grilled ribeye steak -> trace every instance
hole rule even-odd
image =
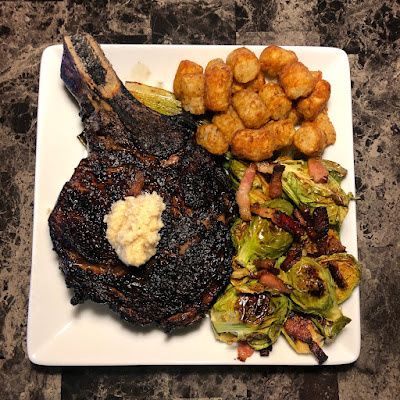
[[[233,252],[228,224],[233,216],[233,205],[229,182],[225,171],[213,157],[193,141],[193,121],[187,116],[168,117],[153,111],[136,100],[121,83],[97,43],[88,34],[65,37],[61,77],[80,105],[89,155],[81,161],[70,180],[66,183],[49,218],[50,235],[68,286],[75,291],[71,303],[78,304],[88,299],[106,304],[128,321],[141,324],[158,323],[167,331],[180,326],[185,326],[200,319],[229,281]],[[114,202],[125,197],[153,191],[157,192],[167,206],[162,215],[164,226],[160,231],[161,239],[157,247],[157,253],[145,264],[139,267],[126,266],[119,259],[106,237],[106,224],[102,221]]]

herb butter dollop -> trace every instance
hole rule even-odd
[[[122,200],[115,202],[112,206],[109,214],[104,217],[104,221],[107,225],[106,235],[108,240],[116,252],[121,261],[127,265],[138,267],[148,261],[152,256],[156,254],[156,248],[160,240],[160,236],[159,231],[164,225],[161,218],[162,213],[166,207],[161,196],[154,192],[151,193],[144,193],[135,197],[129,196]]]

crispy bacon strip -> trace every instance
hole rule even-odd
[[[285,168],[286,167],[280,164],[276,164],[273,168],[273,171],[270,183],[269,184],[269,194],[272,199],[278,198],[282,196],[282,175],[284,171]]]
[[[272,218],[275,211],[275,209],[266,207],[267,206],[263,206],[259,203],[252,203],[250,207],[252,213],[259,215],[264,218]]]
[[[251,211],[250,209],[251,203],[249,195],[256,173],[256,165],[252,163],[246,170],[241,181],[237,192],[236,193],[236,201],[238,205],[239,209],[240,217],[245,221],[251,221]]]
[[[277,260],[266,258],[263,259],[258,259],[253,261],[253,264],[257,267],[265,269],[275,274],[276,276],[279,272],[279,270],[278,269],[274,267]]]
[[[287,251],[285,260],[284,260],[280,266],[281,270],[285,271],[286,272],[295,264],[301,259],[302,255],[302,250],[300,246],[296,246],[296,247],[291,249]]]
[[[348,285],[346,281],[343,277],[338,266],[338,263],[335,261],[329,261],[328,263],[328,267],[331,274],[335,282],[339,288],[343,289],[347,287]]]
[[[245,341],[239,341],[238,344],[238,359],[243,362],[245,362],[247,358],[249,358],[254,353],[254,349]]]
[[[341,253],[346,251],[346,247],[341,243],[339,239],[338,239],[334,236],[328,232],[327,249],[327,254]]]
[[[317,235],[316,241],[318,249],[321,254],[327,254],[328,242],[329,220],[327,211],[325,207],[318,207],[314,209],[312,218],[313,220],[313,228]]]
[[[262,284],[267,288],[271,289],[275,289],[282,293],[290,293],[291,291],[285,284],[282,280],[272,273],[267,271],[262,271],[262,273],[258,281]]]
[[[311,333],[309,329],[309,325],[311,325],[311,322],[305,318],[293,313],[290,313],[289,316],[284,325],[287,334],[293,338],[301,341],[305,343],[309,346],[311,352],[315,355],[317,359],[319,364],[321,364],[326,361],[328,357],[326,355],[320,347],[312,338]]]
[[[285,230],[291,234],[295,236],[301,236],[303,233],[303,229],[297,221],[288,215],[276,209],[272,217],[272,222],[274,223]]]
[[[308,170],[309,174],[316,183],[326,183],[328,180],[329,172],[319,159],[315,158],[309,158],[308,161]]]

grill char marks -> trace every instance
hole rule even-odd
[[[65,37],[62,76],[67,86],[80,104],[90,156],[81,161],[70,180],[65,185],[49,218],[50,234],[68,285],[74,290],[73,305],[88,299],[106,304],[128,321],[141,324],[158,323],[167,331],[180,326],[185,326],[200,319],[229,280],[233,252],[228,225],[233,215],[233,204],[227,176],[222,168],[211,155],[193,142],[193,134],[185,116],[182,120],[162,116],[144,106],[127,93],[98,46],[90,36]],[[138,191],[137,187],[148,192],[156,191],[164,200],[166,208],[162,215],[164,226],[160,231],[161,237],[156,254],[144,265],[138,268],[125,266],[118,258],[106,238],[106,226],[103,219],[115,201]]]

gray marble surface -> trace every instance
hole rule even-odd
[[[234,0],[76,1],[0,1],[0,294],[0,399],[16,399],[229,399],[400,399],[399,380],[399,308],[400,262],[399,239],[400,114],[399,83],[400,6],[398,1],[342,0],[278,1]],[[102,43],[263,44],[334,46],[345,50],[349,55],[352,83],[355,169],[357,194],[361,199],[357,204],[359,258],[363,266],[363,280],[361,284],[361,311],[362,345],[360,358],[353,364],[345,366],[307,368],[285,367],[180,367],[55,368],[35,366],[27,359],[26,334],[31,255],[38,82],[41,52],[49,45],[61,42],[63,35],[84,31],[91,33]]]

